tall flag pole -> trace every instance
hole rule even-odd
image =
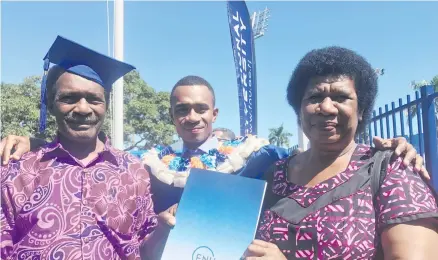
[[[244,1],[237,1],[227,0],[228,18],[232,46],[236,70],[237,81],[240,119],[240,135],[243,136],[250,134],[257,135],[257,91],[256,66],[254,42],[254,38],[252,30],[252,24],[246,4]]]

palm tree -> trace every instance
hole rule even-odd
[[[419,90],[422,86],[429,85],[433,85],[434,87],[434,92],[438,92],[438,75],[437,75],[429,82],[424,80],[420,82],[411,81],[411,85],[415,90]],[[413,119],[417,114],[417,107],[415,106],[413,106],[408,109],[408,113],[412,116]],[[435,115],[437,122],[438,120],[438,98],[435,98],[434,102],[435,104]],[[438,125],[437,127],[437,134],[438,132]]]
[[[293,136],[292,135],[292,133],[287,132],[284,128],[283,124],[281,124],[281,126],[277,128],[270,128],[269,131],[269,141],[270,143],[280,147],[289,147],[289,137]]]
[[[434,92],[438,92],[438,75],[436,75],[432,80],[428,82],[429,81],[424,80],[420,82],[411,81],[411,85],[414,90],[419,90],[422,86],[429,85],[433,85],[434,87]],[[417,108],[416,106],[412,106],[409,110],[409,114],[410,113],[412,117],[415,117],[417,112]],[[433,102],[435,102],[435,106],[437,118],[438,118],[438,98]]]

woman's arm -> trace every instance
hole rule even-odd
[[[427,183],[414,171],[412,166],[405,167],[402,162],[402,158],[398,157],[387,167],[387,173],[377,196],[377,218],[376,220],[377,228],[380,232],[381,243],[385,260],[402,259],[407,259],[412,260],[422,259],[438,260],[438,212],[437,197],[432,187]]]
[[[425,218],[412,221],[401,224],[396,224],[388,226],[382,233],[381,238],[384,255],[385,260],[405,259],[408,260],[434,260],[438,259],[438,220],[431,218]]]

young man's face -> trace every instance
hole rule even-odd
[[[212,93],[206,86],[200,85],[194,85],[192,86],[178,86],[173,92],[171,100],[171,114],[173,122],[175,125],[178,135],[182,138],[186,145],[193,146],[199,145],[206,141],[212,134],[212,125],[215,121],[218,113],[218,109],[214,107],[214,98]]]

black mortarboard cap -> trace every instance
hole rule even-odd
[[[46,119],[47,107],[45,95],[46,95],[46,81],[50,63],[56,64],[63,68],[67,72],[77,75],[97,83],[103,87],[106,91],[111,91],[114,82],[135,68],[134,66],[117,60],[97,52],[60,36],[58,36],[47,53],[44,58],[44,73],[42,81],[41,90],[40,132],[44,131],[46,127]]]

